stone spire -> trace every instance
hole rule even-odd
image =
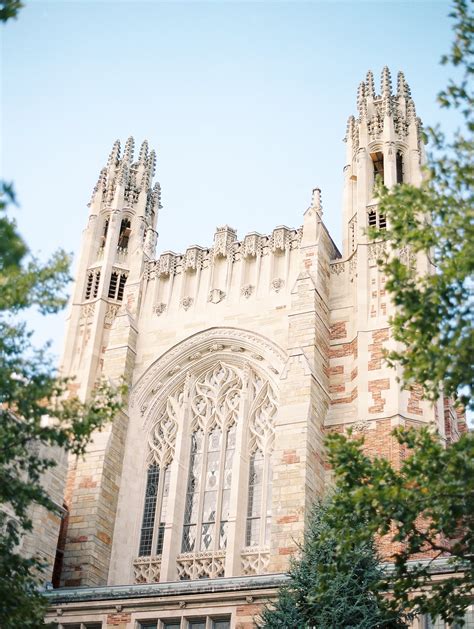
[[[376,97],[374,82],[374,78],[373,73],[370,69],[367,73],[366,78],[366,95],[374,100]]]
[[[122,163],[130,164],[133,160],[134,150],[134,140],[133,136],[130,136],[127,140],[124,151],[122,161]]]

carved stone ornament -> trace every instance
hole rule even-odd
[[[106,328],[110,328],[120,308],[120,304],[108,304],[107,307],[104,320],[104,325]]]
[[[345,266],[344,262],[337,262],[335,263],[331,263],[330,266],[330,270],[332,274],[334,274],[338,275],[344,272],[345,268]]]
[[[354,432],[365,432],[368,430],[369,426],[369,422],[365,419],[360,419],[355,422],[352,426]]]
[[[148,400],[150,393],[154,394],[159,389],[166,398],[168,381],[171,387],[173,382],[168,374],[176,364],[183,364],[190,356],[198,351],[204,354],[219,351],[225,347],[230,347],[232,351],[258,353],[264,356],[266,360],[282,374],[287,360],[287,355],[279,346],[269,339],[253,332],[245,330],[223,327],[216,327],[193,335],[173,347],[154,362],[135,386],[130,397],[131,406],[138,409]],[[153,409],[149,407],[148,418]]]
[[[156,315],[159,316],[165,312],[167,306],[166,305],[166,304],[161,302],[155,306],[153,310]]]
[[[237,235],[236,230],[226,225],[226,226],[217,228],[214,238],[214,257],[225,257],[232,253],[233,243],[237,240]]]
[[[92,317],[94,313],[95,309],[95,303],[90,303],[92,304],[86,304],[81,307],[81,311],[80,318],[82,319],[86,319]]]
[[[195,246],[187,249],[186,253],[184,257],[184,269],[187,271],[195,271],[201,268],[202,254],[202,248]]]
[[[290,230],[285,227],[280,227],[273,230],[271,242],[271,248],[272,252],[280,251],[284,251],[290,247]]]
[[[159,259],[158,268],[158,276],[166,276],[173,275],[175,271],[176,267],[176,256],[173,252],[168,252],[162,254]]]
[[[194,301],[194,300],[192,297],[188,296],[181,298],[181,306],[187,311],[192,305]]]
[[[373,266],[377,264],[378,260],[383,258],[387,249],[387,246],[385,242],[381,242],[377,243],[372,243],[369,245],[368,256],[369,265]]]
[[[245,236],[242,249],[242,254],[244,258],[251,257],[255,257],[259,253],[261,253],[261,236],[256,233],[252,233]]]
[[[250,284],[247,284],[241,287],[241,295],[246,298],[248,299],[252,294],[254,290],[255,287],[254,286]]]
[[[349,261],[349,274],[350,278],[353,278],[357,273],[357,252],[355,252],[352,256]]]
[[[225,292],[219,289],[215,288],[210,290],[208,297],[208,302],[216,304],[223,300],[225,296]]]
[[[285,281],[281,278],[276,278],[272,280],[271,285],[271,289],[277,293],[283,288]]]
[[[156,245],[157,239],[157,232],[151,228],[148,228],[146,233],[144,247],[144,252],[148,257],[153,258],[155,254]]]

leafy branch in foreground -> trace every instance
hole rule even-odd
[[[406,184],[398,185],[389,190],[380,185],[378,189],[379,211],[388,218],[388,230],[370,230],[371,237],[388,242],[387,253],[380,262],[387,279],[386,287],[398,309],[390,321],[393,337],[404,347],[388,352],[387,359],[392,366],[399,363],[403,368],[403,379],[406,386],[421,383],[426,397],[432,400],[437,399],[441,386],[448,396],[458,397],[465,407],[473,409],[474,363],[472,356],[474,341],[474,93],[472,82],[474,71],[474,5],[464,0],[455,0],[453,13],[455,38],[450,53],[442,59],[442,63],[451,63],[460,77],[450,81],[446,89],[439,94],[438,101],[442,107],[455,109],[460,113],[463,125],[449,141],[439,129],[428,129],[433,148],[428,160],[425,180],[419,188]],[[432,262],[432,269],[424,273],[399,259],[398,252],[404,249],[410,251],[412,256]]]
[[[30,255],[26,244],[19,233],[15,221],[7,215],[7,205],[16,202],[12,186],[0,182],[0,485],[0,626],[5,629],[43,627],[45,602],[39,590],[44,565],[39,557],[28,557],[22,554],[20,544],[24,534],[32,530],[31,510],[35,504],[53,511],[57,510],[41,483],[45,472],[56,465],[59,448],[77,455],[83,454],[92,434],[115,416],[121,407],[122,387],[116,389],[100,382],[86,404],[72,395],[69,381],[58,379],[47,353],[47,348],[37,349],[32,342],[32,333],[20,319],[20,314],[34,307],[44,314],[58,312],[66,303],[65,288],[69,280],[69,256],[60,250],[44,265]]]
[[[369,458],[363,451],[363,440],[347,438],[338,434],[329,435],[326,441],[337,487],[332,508],[333,522],[339,527],[343,545],[353,545],[355,535],[360,541],[372,539],[372,535],[385,536],[393,543],[393,571],[388,580],[393,593],[389,601],[393,606],[441,617],[449,622],[461,622],[474,588],[474,434],[468,433],[446,448],[427,428],[417,430],[400,428],[394,431],[394,436],[407,454],[398,470],[394,469],[386,458]],[[451,572],[440,580],[433,579],[431,570],[434,559],[443,558],[449,562]],[[344,524],[349,516],[366,523],[365,527],[350,531]]]

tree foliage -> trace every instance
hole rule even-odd
[[[330,462],[334,469],[337,491],[332,505],[333,521],[339,530],[343,547],[353,545],[355,536],[360,542],[372,539],[372,535],[387,536],[395,544],[393,573],[387,583],[393,593],[388,603],[396,609],[399,607],[461,623],[466,606],[470,603],[474,586],[474,434],[466,434],[446,448],[440,441],[439,437],[425,428],[419,430],[399,428],[394,433],[398,442],[408,452],[399,469],[394,469],[386,458],[369,458],[363,451],[363,439],[348,439],[338,433],[327,437]],[[441,580],[433,579],[433,560],[441,558],[447,561],[451,572]],[[367,523],[356,530],[349,530],[345,525],[348,516]]]
[[[16,18],[18,11],[25,5],[19,0],[0,0],[0,21],[5,22],[12,18]]]
[[[441,61],[452,64],[456,76],[438,96],[440,106],[458,111],[463,125],[449,140],[438,128],[427,130],[432,148],[428,160],[425,180],[420,188],[405,184],[396,186],[390,190],[379,186],[380,212],[388,218],[388,230],[371,230],[371,235],[388,243],[387,254],[381,262],[397,312],[390,321],[393,337],[403,345],[387,354],[389,364],[403,366],[403,380],[408,387],[418,382],[423,385],[425,396],[432,400],[437,399],[441,386],[448,396],[458,396],[465,406],[474,409],[473,391],[474,367],[472,352],[474,345],[474,187],[474,92],[472,81],[474,70],[474,13],[472,1],[455,0],[453,12],[455,38],[450,52]],[[422,275],[394,254],[404,248],[431,260],[433,271]]]
[[[281,588],[277,601],[263,611],[259,627],[267,629],[303,629],[314,627],[329,629],[375,629],[379,628],[394,629],[407,626],[402,614],[387,602],[383,588],[383,572],[371,537],[344,537],[335,526],[331,509],[332,499],[322,503],[316,504],[311,515],[300,558],[292,562],[289,574],[289,582]],[[353,532],[366,527],[363,521],[350,516],[345,518],[346,530]],[[347,542],[344,546],[341,541]]]
[[[36,503],[50,510],[57,509],[40,483],[44,472],[55,465],[54,447],[62,448],[76,455],[83,454],[92,433],[115,415],[120,407],[120,390],[115,392],[105,384],[98,384],[90,400],[85,405],[69,393],[67,381],[58,379],[48,357],[47,348],[37,349],[32,342],[32,334],[20,317],[21,313],[35,306],[43,314],[58,312],[65,304],[65,288],[69,280],[69,257],[62,251],[58,251],[46,264],[42,264],[31,255],[13,220],[7,214],[7,204],[15,201],[12,186],[0,182],[2,196],[0,202],[0,626],[4,629],[42,627],[45,605],[39,589],[43,565],[39,557],[25,557],[19,547],[23,534],[32,530],[31,509]],[[49,450],[39,449],[41,445],[49,446]],[[40,453],[49,451],[50,455]]]

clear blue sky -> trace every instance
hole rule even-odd
[[[114,140],[134,135],[138,144],[146,137],[158,153],[157,177],[162,186],[164,207],[159,218],[159,251],[170,249],[181,252],[190,244],[210,245],[216,225],[227,224],[237,228],[239,236],[254,230],[264,233],[281,224],[300,226],[314,186],[322,187],[325,221],[336,242],[340,243],[343,145],[347,117],[355,111],[357,85],[371,68],[378,80],[383,65],[389,65],[395,83],[397,71],[403,68],[424,123],[442,121],[434,96],[446,84],[446,70],[439,66],[439,57],[450,48],[451,34],[448,2],[359,2],[157,2],[95,2],[27,2],[18,19],[2,27],[1,141],[2,177],[14,181],[20,206],[17,212],[19,225],[32,250],[47,255],[60,246],[76,254],[87,215],[87,201]],[[61,351],[63,315],[44,323],[35,320],[39,340],[53,337],[55,353]]]

